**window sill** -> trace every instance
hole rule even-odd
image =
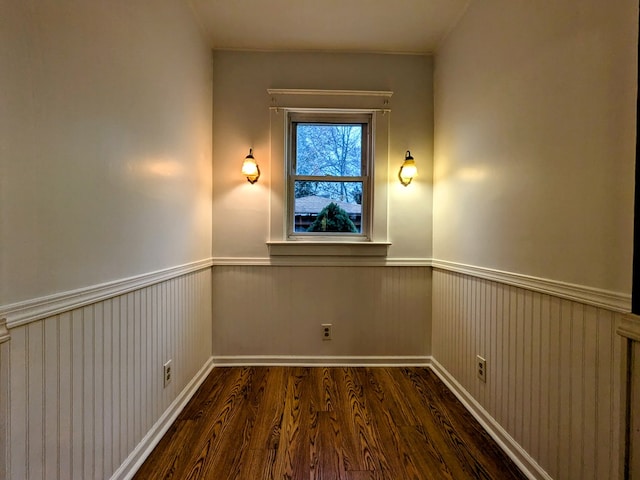
[[[349,256],[386,257],[388,253],[388,247],[392,244],[389,242],[366,242],[344,241],[305,241],[271,241],[267,242],[270,256]]]

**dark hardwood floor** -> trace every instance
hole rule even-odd
[[[240,368],[215,368],[136,475],[135,479],[288,480],[359,480],[522,479],[526,478],[432,371],[426,368],[266,367],[244,367]]]

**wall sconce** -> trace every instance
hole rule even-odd
[[[249,183],[253,184],[257,182],[260,176],[260,170],[252,154],[252,149],[250,148],[249,154],[246,156],[242,166],[242,174],[246,176]]]
[[[417,170],[414,159],[411,155],[409,150],[406,151],[405,159],[402,165],[399,170],[398,177],[402,185],[406,187],[410,184],[412,180],[417,174]]]

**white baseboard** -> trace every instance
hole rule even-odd
[[[431,356],[297,356],[293,355],[289,356],[266,355],[264,356],[221,356],[213,357],[213,362],[217,367],[228,366],[328,366],[352,366],[356,367],[377,366],[428,366],[431,360]]]
[[[457,381],[436,359],[431,358],[430,367],[483,427],[529,479],[534,480],[554,480],[544,470],[509,434]]]
[[[130,480],[134,475],[156,446],[201,385],[214,367],[213,359],[211,356],[203,366],[173,402],[136,447],[127,458],[113,474],[110,480]]]

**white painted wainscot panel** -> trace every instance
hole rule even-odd
[[[423,266],[396,266],[224,265],[214,265],[213,270],[213,303],[214,359],[216,364],[314,363],[381,364],[426,364],[430,351],[430,316],[431,268]],[[321,326],[324,322],[332,324],[332,341],[322,341]]]
[[[10,328],[10,340],[0,345],[0,388],[2,413],[8,421],[0,426],[0,432],[7,441],[2,459],[8,479],[115,479],[128,478],[211,368],[211,268],[205,268],[119,295]],[[163,389],[163,362],[173,358],[173,381]]]
[[[620,478],[621,338],[616,335],[616,321],[621,314],[607,309],[463,274],[433,269],[433,347],[434,367],[467,402],[471,409],[484,418],[529,468],[533,478],[550,478],[568,480],[595,480]],[[476,376],[475,357],[478,353],[487,360],[487,382],[483,383]]]

